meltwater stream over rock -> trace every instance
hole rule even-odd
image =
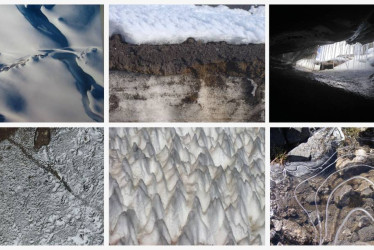
[[[284,165],[273,162],[271,168],[271,243],[278,245],[290,245],[305,244],[309,245],[374,244],[374,239],[369,232],[374,224],[374,171],[373,160],[374,150],[366,145],[360,144],[359,140],[370,141],[370,137],[365,136],[364,132],[359,132],[360,128],[325,128],[317,130],[306,142],[288,152]],[[365,127],[360,130],[365,131]]]

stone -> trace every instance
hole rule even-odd
[[[298,144],[306,141],[311,135],[309,128],[291,128],[287,130],[286,137],[288,143],[291,144]]]
[[[298,216],[297,211],[295,208],[289,208],[288,211],[288,213],[287,213],[289,217],[297,217]]]
[[[290,243],[295,244],[310,244],[312,236],[307,232],[305,228],[301,226],[297,223],[289,220],[283,220],[283,223],[282,228],[284,236]]]
[[[373,241],[374,239],[374,226],[368,226],[363,228],[358,231],[358,235],[361,241]]]
[[[310,214],[309,216],[311,220],[311,221],[314,225],[318,225],[318,214],[316,210],[313,210]],[[322,222],[323,218],[321,213],[320,216],[319,220]]]
[[[355,191],[359,193],[361,197],[368,198],[373,198],[374,196],[374,186],[370,183],[367,181],[362,181],[362,182]]]
[[[284,134],[282,130],[284,129],[280,128],[271,128],[270,139],[272,148],[275,147],[285,146],[287,143],[286,139],[285,138]]]
[[[361,216],[358,223],[358,227],[360,228],[363,228],[369,226],[371,224],[371,220],[366,216],[362,216],[362,218]]]
[[[272,221],[274,226],[274,230],[278,232],[281,231],[282,227],[282,221],[280,220],[274,220]]]
[[[327,165],[335,160],[331,156],[336,152],[337,142],[342,140],[341,134],[336,131],[336,128],[325,128],[317,131],[309,138],[307,142],[301,144],[290,151],[287,156],[287,160],[289,164],[286,167],[290,174],[295,176],[300,177],[304,175],[313,173],[318,170],[318,168],[324,164]]]
[[[8,138],[16,132],[18,128],[0,128],[0,142]]]
[[[335,192],[334,197],[334,201],[338,206],[343,207],[348,205],[350,201],[350,197],[353,193],[353,190],[351,186],[349,185],[343,185],[345,186],[341,187]]]
[[[305,201],[312,205],[313,205],[317,204],[315,203],[320,204],[320,199],[318,195],[317,196],[315,200],[315,193],[313,193],[315,192],[311,193],[306,197]]]
[[[51,133],[50,128],[37,128],[35,132],[34,141],[34,148],[38,150],[43,146],[45,146],[49,144],[51,139]]]

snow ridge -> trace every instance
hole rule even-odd
[[[264,240],[264,139],[264,130],[255,128],[111,128],[110,133],[110,245],[131,244],[205,244],[209,245],[220,244],[263,244]]]
[[[129,43],[138,44],[157,44],[180,43],[191,37],[204,42],[215,42],[224,41],[234,44],[245,44],[252,43],[259,44],[265,42],[265,6],[252,7],[249,11],[238,9],[231,9],[226,6],[210,7],[212,6],[178,5],[111,5],[109,10],[110,36],[114,34],[121,34],[124,40]]]

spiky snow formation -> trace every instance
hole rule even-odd
[[[110,244],[263,244],[265,219],[264,162],[264,129],[250,128],[111,128],[110,136]]]

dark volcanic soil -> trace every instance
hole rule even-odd
[[[110,40],[110,70],[122,70],[132,72],[157,75],[171,75],[192,73],[199,76],[209,73],[221,73],[232,76],[246,76],[256,81],[259,79],[264,80],[265,64],[265,44],[230,45],[225,42],[211,43],[205,43],[197,42],[191,38],[181,44],[147,45],[148,44],[138,45],[134,45],[123,42],[120,35],[113,35]]]

